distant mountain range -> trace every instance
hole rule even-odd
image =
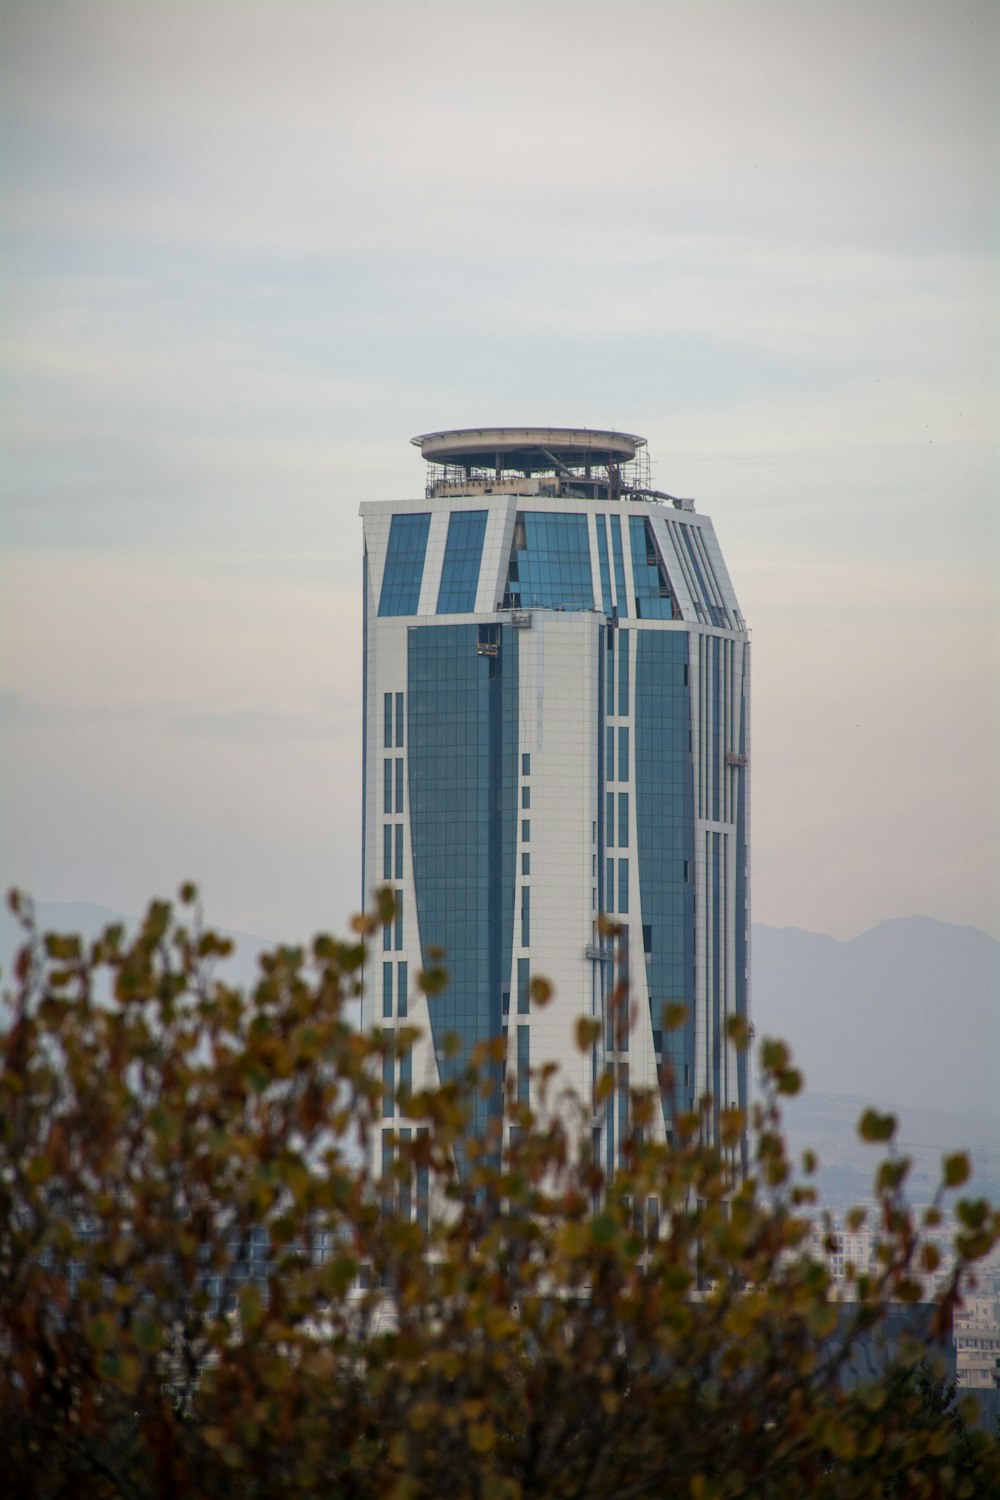
[[[789,1042],[806,1077],[807,1091],[785,1111],[790,1138],[795,1147],[815,1146],[824,1165],[821,1186],[828,1201],[854,1201],[865,1195],[877,1154],[857,1141],[852,1126],[867,1103],[899,1112],[903,1147],[914,1156],[914,1194],[931,1191],[941,1153],[964,1146],[972,1151],[978,1188],[1000,1199],[1000,943],[978,929],[918,916],[886,921],[849,942],[797,929],[753,926],[753,1015],[757,1036],[780,1036]],[[36,909],[42,929],[79,932],[90,939],[109,922],[122,921],[130,930],[137,920],[88,903],[38,903]],[[227,978],[247,984],[254,976],[257,954],[270,940],[232,932],[237,953],[227,966]],[[15,921],[5,909],[0,916],[0,960],[6,975],[19,938]]]

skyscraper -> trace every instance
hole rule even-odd
[[[630,1086],[656,1088],[663,1103],[656,1129],[669,1135],[674,1114],[709,1093],[716,1109],[747,1103],[746,1063],[726,1039],[725,1019],[748,1012],[748,633],[710,522],[691,503],[650,489],[644,438],[620,432],[553,428],[495,428],[432,433],[413,439],[430,467],[423,499],[364,504],[364,881],[393,887],[398,910],[368,975],[365,1022],[417,1025],[424,1040],[386,1076],[385,1119],[391,1128],[400,1084],[433,1085],[450,1077],[476,1042],[505,1033],[508,1080],[526,1097],[529,1067],[553,1060],[584,1099],[599,1069],[614,1068],[615,1096],[593,1119],[594,1140],[609,1171],[615,1168]],[[433,948],[443,949],[450,982],[443,994],[427,998],[411,982]],[[609,997],[627,964],[634,1020],[631,1031],[614,1025]],[[580,1054],[574,1033],[581,1014],[602,1019],[601,1036],[591,1054]],[[529,983],[536,973],[552,981],[556,996],[543,1010],[532,1005]],[[681,1030],[664,1030],[664,1006],[680,1001],[689,1013]],[[600,912],[621,925],[617,954],[598,928]],[[495,1103],[482,1100],[475,1125],[482,1130]],[[449,1031],[462,1043],[453,1057],[443,1043]]]

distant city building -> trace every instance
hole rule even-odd
[[[953,1377],[961,1391],[995,1391],[1000,1385],[1000,1247],[996,1248],[976,1266],[974,1285],[966,1291],[953,1316]],[[829,1237],[826,1228],[818,1222],[812,1228],[810,1246],[814,1256],[825,1261],[831,1279],[833,1297],[848,1304],[857,1298],[856,1277],[862,1274],[876,1277],[885,1269],[879,1255],[882,1238],[875,1209],[868,1210],[871,1222],[852,1229],[834,1219]],[[932,1272],[917,1266],[914,1270],[928,1304],[946,1291],[953,1273],[955,1261],[954,1240],[956,1225],[947,1219],[936,1229],[923,1231],[923,1239],[937,1251],[938,1264]]]
[[[965,1389],[995,1389],[1000,1383],[1000,1326],[997,1315],[997,1301],[994,1295],[968,1295],[963,1298],[963,1305],[956,1313],[954,1323],[958,1385]]]
[[[398,908],[368,975],[364,1022],[384,1026],[417,1025],[425,1038],[385,1078],[385,1129],[407,1129],[395,1110],[401,1085],[434,1086],[458,1073],[475,1043],[505,1034],[506,1058],[494,1097],[478,1104],[475,1128],[484,1132],[506,1083],[528,1098],[530,1067],[552,1061],[584,1101],[605,1066],[616,1075],[615,1097],[592,1116],[595,1145],[609,1173],[616,1169],[631,1087],[658,1088],[663,1106],[654,1131],[669,1138],[675,1113],[711,1094],[715,1110],[747,1104],[747,1060],[726,1039],[727,1018],[748,1015],[748,633],[710,522],[692,503],[650,489],[644,438],[611,430],[496,428],[433,433],[413,439],[430,466],[423,498],[364,505],[364,882],[393,887]],[[450,978],[444,993],[427,998],[414,987],[415,972],[431,963],[441,949]],[[634,1025],[615,1025],[610,996],[627,969]],[[601,1021],[600,1041],[585,1055],[577,1048],[576,1022],[583,1015]],[[536,974],[553,982],[556,997],[542,1010],[530,1000]],[[672,1002],[687,1007],[686,1025],[666,1031],[662,1012]],[[598,923],[602,912],[622,926],[617,951]]]

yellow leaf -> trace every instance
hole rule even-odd
[[[492,1421],[476,1422],[470,1426],[468,1433],[469,1445],[475,1453],[485,1454],[492,1450],[496,1441],[496,1433]]]

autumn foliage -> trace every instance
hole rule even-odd
[[[654,1101],[635,1095],[624,1168],[610,1185],[589,1151],[592,1103],[563,1099],[558,1076],[544,1077],[545,1106],[507,1105],[516,1130],[508,1147],[466,1139],[470,1099],[490,1082],[491,1049],[483,1047],[460,1082],[409,1097],[386,1179],[371,1181],[365,1148],[382,1123],[382,1056],[413,1033],[358,1032],[354,1018],[369,937],[390,909],[356,920],[352,937],[270,952],[249,994],[216,977],[229,944],[201,924],[195,891],[186,887],[177,908],[154,902],[133,939],[112,928],[94,943],[33,931],[29,904],[17,898],[27,936],[8,991],[0,1048],[0,1416],[6,1492],[27,1497],[261,1497],[583,1498],[1000,1495],[1000,1453],[988,1433],[967,1427],[924,1363],[974,1264],[997,1242],[1000,1216],[981,1199],[957,1204],[957,1263],[921,1341],[901,1345],[876,1381],[847,1388],[843,1375],[859,1336],[875,1337],[894,1306],[919,1301],[929,1253],[921,1237],[943,1200],[919,1223],[904,1197],[906,1162],[894,1151],[892,1118],[869,1112],[862,1132],[889,1151],[876,1173],[874,1214],[885,1246],[878,1273],[855,1278],[852,1303],[838,1309],[825,1265],[809,1248],[810,1159],[793,1169],[782,1137],[780,1103],[800,1082],[782,1043],[762,1044],[751,1175],[743,1181],[704,1135],[707,1112],[680,1118],[669,1147],[645,1130]],[[944,1162],[942,1192],[962,1186],[968,1165],[958,1156]],[[428,1222],[412,1212],[422,1183]]]

